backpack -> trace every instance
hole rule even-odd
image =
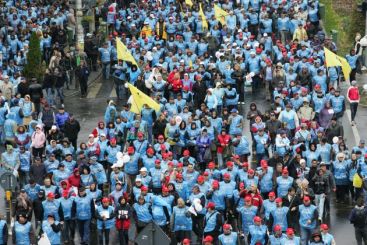
[[[366,209],[364,208],[362,209],[355,209],[354,218],[354,219],[350,221],[354,224],[354,226],[362,228],[365,227],[366,223]]]

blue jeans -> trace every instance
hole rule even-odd
[[[301,236],[301,245],[307,245],[309,240],[310,240],[313,230],[314,229],[311,229],[305,228],[301,226],[300,228]]]
[[[0,125],[0,144],[3,144],[4,142],[4,125]]]
[[[90,234],[90,220],[77,220],[78,228],[81,241],[81,243],[88,244],[89,244]]]
[[[110,64],[109,62],[107,63],[103,63],[102,66],[102,70],[103,78],[106,80],[108,80],[110,75]]]
[[[46,90],[47,98],[47,102],[50,106],[54,105],[55,100],[54,97],[53,89],[51,88],[47,88]]]
[[[57,97],[58,95],[60,99],[60,103],[62,103],[63,105],[64,101],[64,98],[63,87],[58,87],[60,88],[56,88],[57,93]]]

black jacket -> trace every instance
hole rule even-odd
[[[74,119],[72,122],[69,118],[65,123],[64,128],[64,136],[68,138],[70,140],[74,140],[78,138],[78,134],[80,130],[80,125],[78,121]]]

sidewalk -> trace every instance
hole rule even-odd
[[[367,107],[359,105],[358,108],[356,118],[356,124],[358,132],[360,139],[362,139],[367,140]],[[359,87],[361,87],[365,84],[367,84],[367,75],[366,73],[360,74],[362,75],[357,74],[356,80],[357,80]],[[347,109],[349,109],[349,103],[347,106]]]
[[[96,70],[98,71],[92,71],[90,74],[88,82],[88,87],[89,87],[95,83],[95,82],[99,80],[102,74],[102,70],[100,69]],[[75,95],[81,92],[80,91],[79,87],[77,90],[75,87],[76,83],[75,82],[75,78],[72,85],[71,85],[69,90],[65,88],[64,89],[64,93],[65,97],[70,97]]]

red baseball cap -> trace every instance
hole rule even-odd
[[[182,162],[178,162],[177,165],[177,167],[181,167],[182,168],[183,167],[183,163]]]
[[[206,207],[206,208],[215,209],[215,203],[213,202],[209,202]]]
[[[160,159],[156,159],[155,162],[155,164],[160,164],[161,162],[161,160]]]
[[[231,177],[229,173],[224,173],[223,178],[228,179],[232,178]]]
[[[268,196],[271,197],[275,197],[275,195],[276,197],[275,192],[269,192]]]
[[[154,154],[154,150],[152,148],[148,148],[147,150],[147,154]]]
[[[231,229],[231,225],[229,224],[224,224],[223,227],[224,230]]]
[[[165,186],[162,187],[162,192],[169,192],[169,189]]]
[[[282,174],[288,174],[289,173],[287,168],[285,168],[282,170]]]
[[[320,229],[325,230],[329,230],[329,228],[327,224],[321,224],[320,227]]]
[[[197,182],[201,182],[200,183],[205,181],[205,177],[201,175],[199,175],[197,179]]]
[[[53,192],[49,192],[47,195],[47,198],[55,198],[55,196]]]
[[[244,162],[242,165],[242,167],[249,167],[249,163],[248,162]]]
[[[246,185],[242,182],[240,182],[239,187],[240,188],[244,188],[245,186]]]
[[[262,220],[259,216],[255,216],[254,218],[254,222],[261,222]]]
[[[294,232],[293,228],[287,228],[286,230],[286,234],[289,235],[293,235],[294,233]]]
[[[183,155],[183,156],[188,157],[186,156],[190,156],[190,151],[188,150],[184,150]]]
[[[303,201],[305,202],[309,202],[310,201],[310,197],[308,196],[304,196]]]
[[[275,232],[283,230],[282,229],[282,227],[278,224],[276,225],[275,225],[273,229]]]
[[[145,135],[141,132],[138,132],[137,135],[137,137],[143,137]]]
[[[181,173],[177,173],[176,175],[176,179],[182,179],[183,177]]]
[[[190,239],[186,238],[185,238],[182,243],[184,244],[182,245],[190,245],[190,241],[191,243]]]
[[[213,237],[209,235],[205,237],[203,241],[204,242],[213,242]]]
[[[282,198],[279,197],[275,199],[275,202],[278,203],[282,203]]]
[[[233,166],[233,162],[229,161],[226,163],[227,167]]]
[[[148,187],[144,186],[142,186],[141,189],[141,191],[148,191]]]
[[[104,197],[102,200],[102,203],[109,203],[110,201],[108,197]]]
[[[252,198],[249,196],[247,196],[244,198],[245,202],[252,201]]]
[[[255,173],[253,169],[248,169],[248,174],[253,175]]]
[[[130,154],[134,153],[135,150],[134,147],[130,146],[129,148],[128,146],[127,152]]]
[[[219,182],[216,180],[215,179],[212,183],[212,187],[219,187]]]
[[[213,162],[209,162],[208,167],[210,169],[214,169],[215,167],[215,163]]]
[[[174,166],[174,164],[171,160],[169,163],[168,161],[168,166]]]

